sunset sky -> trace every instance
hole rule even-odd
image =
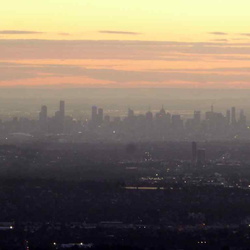
[[[152,87],[201,88],[250,88],[250,17],[249,13],[250,2],[246,0],[233,1],[229,0],[215,0],[205,1],[191,0],[187,1],[181,0],[172,1],[160,0],[151,1],[133,0],[120,1],[114,0],[45,0],[41,1],[27,0],[12,0],[3,2],[1,6],[0,43],[0,86],[23,86],[46,87],[50,86],[73,87],[83,86],[92,87]]]

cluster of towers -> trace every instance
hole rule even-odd
[[[234,126],[236,126],[237,123],[246,123],[246,116],[244,114],[243,110],[240,111],[239,119],[237,122],[236,113],[236,108],[234,107],[232,107],[231,110],[232,111],[228,110],[227,109],[226,117],[228,124],[230,124]]]
[[[238,116],[234,106],[224,114],[219,112],[215,112],[213,107],[203,115],[200,111],[194,111],[193,117],[183,119],[182,115],[167,113],[163,107],[158,112],[154,114],[150,111],[143,114],[136,115],[130,107],[128,110],[127,116],[123,118],[119,117],[114,117],[111,119],[109,115],[104,115],[104,110],[96,106],[92,106],[90,120],[77,120],[65,115],[65,102],[61,100],[59,104],[59,108],[52,117],[48,117],[47,105],[42,106],[39,116],[38,126],[30,120],[30,127],[29,131],[35,131],[39,130],[45,133],[78,133],[87,132],[93,139],[93,134],[102,138],[113,138],[113,130],[119,140],[177,140],[189,140],[191,141],[211,139],[246,138],[246,136],[250,137],[250,133],[245,114],[241,110]],[[202,162],[205,157],[204,149],[196,149],[193,158],[193,163]],[[12,131],[19,131],[17,129]]]
[[[41,110],[39,113],[39,122],[40,128],[43,132],[44,131],[48,130],[48,125],[50,125],[51,129],[55,132],[62,133],[64,129],[65,113],[65,101],[63,101],[61,100],[59,104],[59,110],[55,112],[55,114],[53,118],[52,117],[51,122],[52,123],[48,124],[48,115],[47,106],[43,105],[41,108]]]

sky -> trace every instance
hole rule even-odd
[[[145,87],[156,88],[160,87],[183,88],[250,88],[250,17],[249,13],[250,2],[246,0],[212,0],[208,1],[188,0],[177,0],[173,1],[159,0],[150,1],[136,0],[119,1],[115,0],[45,0],[41,1],[27,0],[9,0],[1,3],[0,46],[0,86],[7,87],[105,87],[130,88]]]

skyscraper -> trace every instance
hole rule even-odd
[[[98,110],[97,106],[92,106],[91,120],[91,124],[94,129],[98,124]]]
[[[231,109],[231,123],[232,125],[236,125],[236,109],[237,108],[233,107]]]
[[[41,108],[41,111],[39,113],[39,124],[40,130],[45,132],[47,129],[47,118],[48,120],[47,113],[47,106],[43,105]]]
[[[62,101],[61,99],[60,104],[60,109],[59,110],[63,119],[64,119],[65,115],[65,101]]]
[[[43,105],[41,108],[41,110],[39,114],[39,121],[41,122],[45,122],[47,119],[47,106]]]
[[[103,109],[101,108],[99,108],[98,111],[98,123],[99,125],[103,123],[104,113]]]
[[[126,123],[129,128],[132,128],[135,124],[136,120],[136,116],[134,115],[134,111],[130,108],[128,108],[127,118],[126,119]]]
[[[96,122],[97,121],[98,111],[97,107],[96,106],[92,106],[92,111],[91,118],[93,122]]]
[[[65,101],[63,101],[61,100],[59,104],[59,112],[58,110],[55,114],[54,121],[54,128],[56,132],[61,133],[64,131],[65,112]]]

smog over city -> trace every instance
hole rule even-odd
[[[64,249],[127,250],[250,250],[250,58],[249,1],[214,0],[206,1],[190,0],[166,1],[62,0],[24,1],[12,0],[1,3],[0,44],[0,250],[59,250]]]

